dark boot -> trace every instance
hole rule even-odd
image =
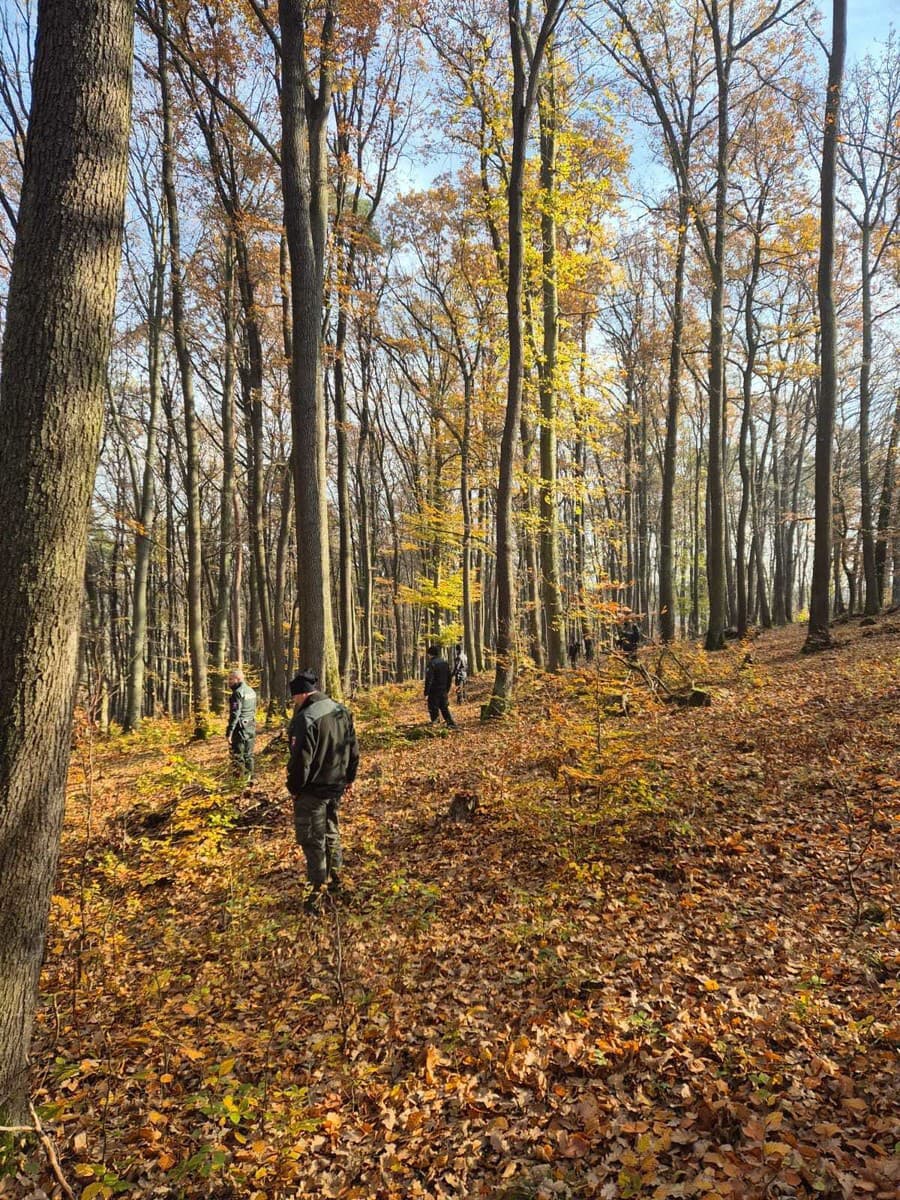
[[[326,893],[325,884],[321,885],[314,885],[304,902],[303,908],[305,913],[312,915],[317,915],[321,913]]]

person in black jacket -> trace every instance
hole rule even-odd
[[[629,618],[624,622],[618,636],[618,646],[630,661],[637,658],[638,649],[642,636],[640,629],[636,622]]]
[[[286,785],[292,797],[296,840],[304,850],[310,891],[304,906],[310,913],[319,911],[325,892],[339,893],[341,888],[342,853],[339,829],[339,805],[356,778],[359,760],[359,750],[351,712],[318,689],[318,678],[313,671],[301,671],[289,684],[295,711],[288,730],[290,753]]]
[[[229,703],[229,716],[225,736],[230,748],[232,769],[235,776],[243,776],[248,784],[253,783],[254,761],[253,753],[256,733],[256,718],[257,696],[255,692],[245,681],[243,671],[236,668],[229,673],[228,682],[231,692]]]
[[[430,721],[435,725],[439,712],[449,728],[457,728],[449,708],[448,700],[451,682],[451,669],[447,660],[442,657],[439,646],[433,645],[427,649],[428,663],[426,669],[424,688],[424,695],[426,699]]]

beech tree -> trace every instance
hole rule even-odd
[[[0,489],[7,521],[4,582],[0,592],[0,789],[4,797],[0,812],[0,1123],[20,1119],[27,1106],[27,1060],[33,1006],[56,862],[68,763],[88,513],[97,460],[122,236],[130,109],[133,5],[129,0],[87,0],[76,7],[61,0],[39,0],[31,110],[0,376]]]
[[[835,247],[835,188],[846,38],[846,0],[832,0],[832,36],[823,124],[820,181],[821,192],[820,211],[821,228],[817,288],[821,334],[821,371],[816,431],[815,474],[815,540],[806,649],[814,651],[831,645],[829,592],[832,553],[833,443],[838,386],[837,331],[833,285],[833,270]]]

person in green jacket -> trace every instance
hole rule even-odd
[[[317,675],[311,670],[299,672],[289,684],[295,711],[288,730],[290,754],[287,775],[287,788],[292,797],[296,841],[303,847],[310,890],[304,905],[307,912],[319,912],[326,891],[335,894],[341,892],[342,853],[339,828],[339,805],[356,778],[359,761],[359,747],[350,711],[319,690]]]
[[[232,768],[235,775],[243,777],[248,784],[253,782],[254,762],[253,754],[256,732],[256,716],[257,696],[254,690],[245,682],[243,671],[239,669],[234,669],[229,673],[228,682],[232,692],[229,702],[229,717],[225,735],[230,747]]]

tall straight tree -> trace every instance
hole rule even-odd
[[[290,382],[298,559],[299,637],[300,665],[314,670],[331,693],[340,694],[340,678],[332,618],[326,482],[326,428],[322,360],[322,331],[328,202],[327,159],[327,125],[332,95],[335,12],[332,0],[325,4],[321,27],[317,32],[318,77],[314,87],[307,36],[308,7],[304,0],[279,0],[282,62],[281,110],[282,120],[281,163],[286,235],[291,265],[292,351]]]
[[[821,360],[819,398],[816,427],[814,552],[807,639],[804,648],[811,651],[827,647],[832,643],[829,627],[829,587],[831,570],[833,525],[833,438],[838,385],[837,368],[837,335],[833,281],[835,242],[835,182],[839,135],[841,95],[846,44],[846,0],[833,0],[833,28],[825,108],[820,177],[821,189],[821,222],[819,264],[817,281],[821,344]]]
[[[512,143],[507,189],[508,240],[507,313],[509,356],[506,408],[501,445],[496,523],[497,537],[497,626],[495,680],[488,711],[491,716],[501,715],[509,708],[515,677],[516,601],[515,561],[516,543],[513,513],[515,451],[522,405],[524,361],[524,343],[522,291],[524,264],[523,195],[528,134],[535,107],[544,53],[566,7],[567,0],[547,0],[536,39],[529,26],[530,4],[523,18],[519,0],[508,0],[508,16],[513,73],[512,100]]]
[[[162,338],[165,294],[165,236],[163,227],[164,215],[151,199],[151,180],[148,176],[149,163],[145,160],[139,177],[134,184],[134,199],[146,226],[151,253],[151,264],[147,288],[146,307],[149,405],[143,473],[137,513],[138,526],[135,537],[134,572],[132,595],[132,624],[123,726],[126,731],[140,727],[143,708],[148,619],[148,591],[153,539],[153,526],[156,505],[155,484],[159,414],[162,390]]]
[[[40,0],[31,115],[7,314],[0,385],[0,494],[7,523],[3,582],[0,588],[0,910],[0,1123],[18,1120],[27,1108],[27,1054],[51,892],[55,874],[70,746],[79,613],[83,589],[88,508],[97,463],[122,235],[130,110],[133,14],[132,0]]]
[[[546,52],[546,68],[540,90],[538,108],[540,132],[541,241],[542,257],[542,353],[539,360],[539,389],[541,414],[540,437],[541,480],[540,485],[540,561],[544,610],[546,622],[547,664],[552,672],[564,667],[562,595],[560,580],[558,513],[557,414],[559,320],[556,207],[557,203],[558,133],[560,116],[552,41]]]
[[[195,737],[205,737],[207,732],[207,714],[209,706],[207,660],[203,625],[202,565],[202,536],[200,502],[200,472],[198,452],[198,426],[194,395],[193,366],[187,336],[178,196],[175,177],[173,118],[168,63],[168,50],[165,38],[161,33],[158,37],[158,61],[163,123],[162,170],[169,230],[170,282],[172,309],[172,330],[178,364],[184,411],[187,506],[188,634],[191,675],[192,710],[195,718]],[[167,27],[167,6],[161,5],[163,27]]]
[[[856,204],[837,196],[838,202],[858,228],[860,250],[862,351],[859,372],[860,529],[862,541],[866,615],[876,615],[881,609],[881,586],[878,574],[878,543],[874,526],[872,473],[870,463],[870,428],[873,397],[872,374],[875,327],[880,317],[876,310],[875,281],[896,250],[900,218],[900,134],[897,127],[900,122],[900,41],[892,34],[888,40],[883,62],[876,64],[870,57],[849,74],[844,106],[843,131],[838,150],[840,164],[854,186]],[[886,313],[896,310],[891,296]]]

